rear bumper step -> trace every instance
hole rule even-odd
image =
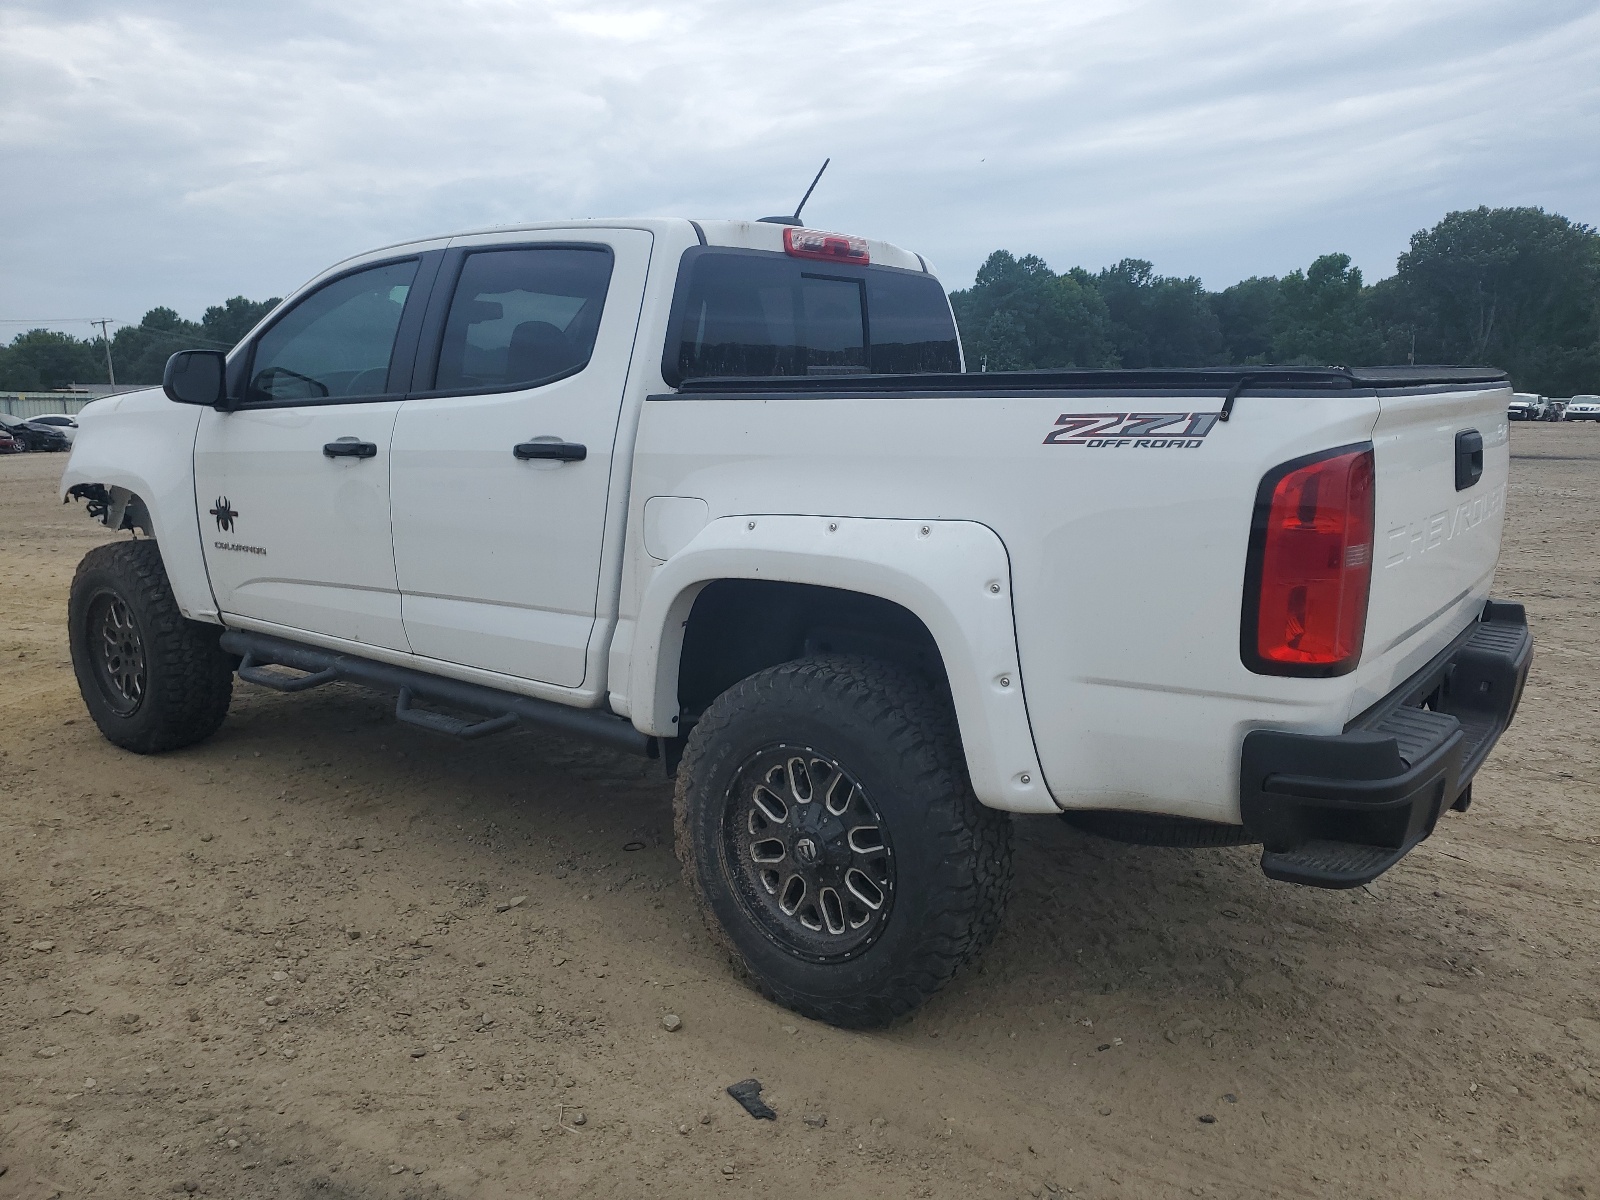
[[[1254,840],[1263,842],[1262,869],[1269,878],[1325,888],[1351,888],[1370,881],[1391,867],[1431,833],[1441,813],[1451,806],[1463,812],[1470,803],[1471,781],[1516,712],[1531,665],[1533,644],[1522,605],[1489,601],[1478,621],[1442,654],[1336,735],[1312,735],[1266,730],[1251,731],[1243,741],[1240,784],[1241,819]]]

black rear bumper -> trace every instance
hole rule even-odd
[[[1243,741],[1240,784],[1241,820],[1252,838],[1263,843],[1262,870],[1272,879],[1327,888],[1352,888],[1378,877],[1431,833],[1441,813],[1450,806],[1464,812],[1471,800],[1471,780],[1516,712],[1531,665],[1533,645],[1523,605],[1489,601],[1479,619],[1441,655],[1336,735],[1312,735],[1265,730],[1251,731]]]

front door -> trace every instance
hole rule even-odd
[[[420,390],[409,399],[394,428],[391,504],[396,564],[407,637],[417,655],[565,687],[584,684],[587,647],[597,614],[601,550],[619,413],[637,326],[652,237],[641,230],[600,230],[548,235],[534,245],[510,240],[451,249],[444,263],[419,354]]]
[[[204,411],[195,446],[196,491],[206,563],[220,612],[275,628],[406,651],[390,532],[389,505],[391,437],[411,363],[396,361],[403,319],[416,291],[427,290],[418,276],[422,258],[413,257],[348,272],[301,298],[241,353],[248,355],[244,394],[233,412]]]

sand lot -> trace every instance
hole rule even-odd
[[[1004,928],[986,961],[908,1021],[881,1034],[840,1033],[769,1005],[735,978],[696,919],[671,851],[669,788],[654,765],[523,732],[463,745],[396,727],[384,699],[339,686],[293,698],[240,684],[225,728],[204,746],[144,759],[107,745],[84,714],[67,659],[63,613],[75,563],[106,531],[54,497],[64,455],[0,457],[0,1198],[200,1194],[215,1197],[863,1196],[868,1197],[1600,1197],[1600,423],[1514,426],[1507,542],[1496,594],[1528,603],[1539,648],[1522,714],[1477,782],[1476,803],[1367,891],[1314,892],[1264,880],[1252,849],[1160,851],[1095,840],[1044,817],[1020,822],[1016,889]],[[722,1090],[747,1075],[762,1079],[777,1122],[752,1121]]]

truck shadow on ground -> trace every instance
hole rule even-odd
[[[1458,972],[1447,951],[1412,940],[1412,929],[1437,926],[1446,899],[1403,866],[1369,889],[1333,893],[1271,882],[1259,873],[1259,847],[1186,850],[1125,845],[1087,835],[1051,817],[1018,817],[1015,824],[1016,878],[1008,914],[993,947],[911,1022],[959,1023],[996,1008],[1122,1011],[1155,1021],[1154,1032],[1190,1025],[1246,1041],[1277,1036],[1283,1025],[1365,1015],[1382,1025],[1375,1007],[1418,983],[1447,982]],[[524,867],[572,877],[574,890],[622,871],[659,889],[681,889],[671,838],[671,784],[658,763],[559,737],[524,731],[464,744],[398,727],[384,697],[339,685],[291,699],[242,685],[214,752],[257,753],[296,774],[291,793],[314,807],[319,793],[376,827],[394,846],[436,838],[426,821],[463,833],[481,849],[486,888],[508,887]],[[707,973],[742,987],[728,966],[708,960]]]

